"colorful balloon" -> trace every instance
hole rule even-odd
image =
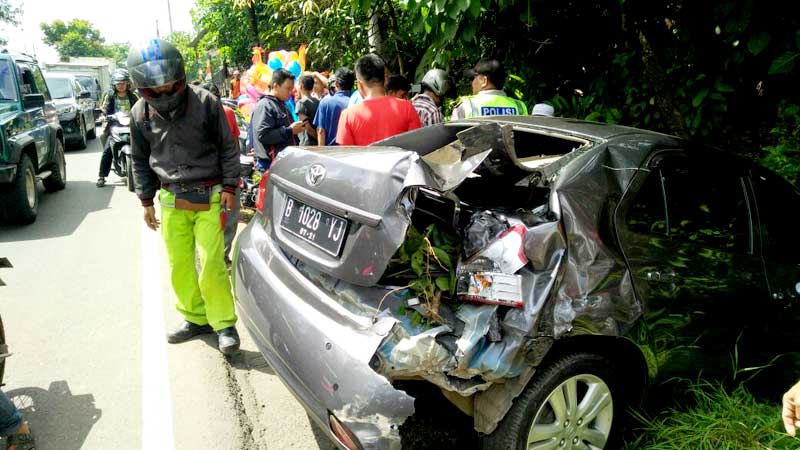
[[[290,72],[297,78],[299,77],[302,71],[302,69],[298,61],[293,61],[288,65],[287,70]]]
[[[267,53],[266,64],[264,60],[265,51],[259,47],[252,47],[252,66],[241,76],[241,89],[243,93],[237,100],[240,110],[248,121],[257,100],[268,92],[272,77],[272,72],[282,68],[288,70],[297,78],[305,71],[307,46],[303,43],[297,51],[277,50]],[[293,117],[297,120],[294,103],[291,99],[287,103],[287,107]]]

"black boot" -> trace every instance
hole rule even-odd
[[[218,331],[218,343],[219,349],[224,355],[229,356],[235,354],[239,350],[240,342],[238,333],[235,327],[229,327]]]
[[[199,325],[186,321],[185,321],[175,329],[167,334],[167,341],[172,344],[184,342],[198,335],[203,334],[212,333],[214,329],[209,325]]]

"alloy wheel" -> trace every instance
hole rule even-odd
[[[595,375],[581,373],[566,380],[553,390],[539,408],[529,430],[526,449],[531,450],[559,450],[564,449],[587,450],[602,450],[610,436],[614,410],[611,391],[604,381]]]
[[[37,193],[36,188],[36,179],[35,175],[32,170],[27,170],[25,174],[25,186],[27,201],[30,208],[32,209],[36,207],[36,197]]]
[[[60,178],[62,180],[66,180],[66,167],[65,156],[63,150],[61,150],[57,155],[57,168],[59,172]]]

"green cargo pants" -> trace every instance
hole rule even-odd
[[[211,207],[209,211],[200,211],[178,210],[174,208],[175,194],[161,188],[159,195],[162,219],[161,221],[162,231],[170,264],[172,286],[178,300],[176,308],[187,321],[200,325],[210,324],[215,331],[233,326],[237,320],[235,312],[230,281],[224,259],[224,241],[220,218],[220,192],[213,193],[211,199]],[[196,252],[199,259],[201,270],[198,278],[195,262]]]

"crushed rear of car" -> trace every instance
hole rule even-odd
[[[265,180],[262,207],[238,240],[233,283],[241,317],[266,359],[314,418],[343,449],[401,449],[399,428],[414,412],[414,398],[393,385],[400,380],[424,380],[438,387],[447,399],[472,418],[475,431],[491,436],[544,360],[553,356],[554,343],[567,336],[605,336],[604,351],[614,353],[629,365],[619,379],[628,383],[628,395],[638,395],[647,377],[648,365],[634,344],[621,337],[643,314],[624,261],[616,247],[608,199],[620,198],[653,146],[675,144],[674,138],[627,128],[547,118],[509,118],[501,120],[457,121],[396,136],[368,147],[288,148],[277,159]],[[612,407],[609,396],[598,396],[592,418],[567,437],[602,448],[610,431],[602,412]]]

